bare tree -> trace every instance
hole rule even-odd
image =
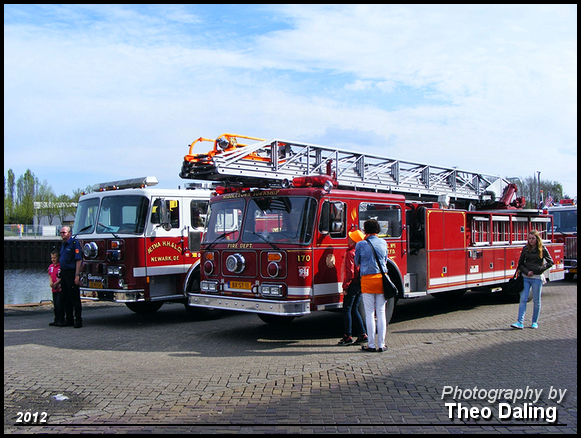
[[[541,178],[540,183],[535,176],[528,176],[530,177],[521,178],[522,184],[518,184],[518,196],[525,196],[526,202],[526,208],[537,208],[541,199],[541,189],[542,191],[543,201],[550,195],[557,203],[559,199],[563,199],[563,189],[561,184],[555,181],[543,181]]]

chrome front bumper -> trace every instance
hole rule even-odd
[[[209,295],[192,293],[188,293],[188,305],[196,307],[230,310],[285,316],[302,316],[310,313],[310,300],[290,301],[284,301],[255,299]]]
[[[123,303],[140,302],[144,302],[144,290],[127,291],[123,291],[107,289],[91,289],[80,287],[80,296],[84,299],[98,301],[107,301]]]

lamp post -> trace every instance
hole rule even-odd
[[[536,171],[537,177],[537,193],[539,194],[540,200],[537,200],[537,210],[539,210],[542,202],[542,193],[540,181],[540,176],[541,172],[540,171]]]

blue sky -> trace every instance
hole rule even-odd
[[[542,179],[562,183],[566,195],[577,196],[577,5],[149,5],[4,5],[4,175],[11,168],[17,177],[29,169],[42,181],[48,181],[57,195],[106,181],[149,175],[157,176],[161,187],[174,188],[187,182],[178,175],[189,144],[198,137],[214,138],[226,132],[266,138],[279,138],[344,148],[411,161],[507,177],[530,177],[540,170]]]

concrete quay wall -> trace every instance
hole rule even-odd
[[[17,237],[4,237],[4,266],[16,264],[23,265],[42,263],[46,264],[50,259],[50,253],[54,250],[60,251],[61,242],[61,238],[51,237],[25,237],[21,238]]]

